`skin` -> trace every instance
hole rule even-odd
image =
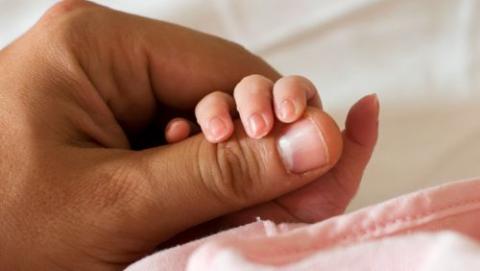
[[[308,106],[316,107],[322,109],[320,98],[316,89],[312,82],[301,76],[286,76],[279,79],[275,82],[262,75],[251,75],[244,78],[236,85],[233,95],[217,91],[207,94],[196,106],[195,115],[198,123],[207,139],[213,143],[223,142],[233,134],[233,119],[239,114],[244,129],[251,138],[261,138],[267,135],[273,128],[275,121],[286,123],[291,123],[301,118]],[[165,131],[165,135],[169,143],[179,142],[187,137],[195,127],[193,123],[186,119],[176,118],[170,121]],[[213,119],[221,119],[224,123],[223,129],[217,129],[222,133],[217,135],[216,130],[210,127],[209,122]],[[261,123],[250,123],[254,115],[261,116]]]
[[[236,226],[255,221],[257,217],[274,221],[278,223],[286,222],[299,223],[314,223],[342,213],[356,192],[363,172],[369,160],[377,139],[379,106],[377,95],[368,95],[359,100],[351,109],[347,117],[346,128],[342,134],[344,150],[337,164],[329,171],[315,181],[304,187],[263,204],[241,210],[213,220],[188,230],[177,235],[166,243],[167,247],[181,243]],[[225,141],[234,134],[234,120],[237,115],[244,116],[252,113],[252,108],[258,108],[261,113],[267,112],[273,116],[269,121],[283,123],[290,123],[302,118],[304,113],[308,114],[309,106],[322,109],[321,100],[313,84],[306,78],[299,76],[286,76],[269,85],[265,85],[266,78],[259,75],[251,75],[246,77],[236,85],[237,97],[243,95],[240,99],[236,99],[230,95],[219,92],[213,92],[206,96],[196,105],[196,116],[198,123],[205,135],[207,140],[214,143]],[[171,137],[169,143],[175,143],[186,139],[191,132],[198,129],[194,123],[189,120],[181,118],[175,118],[169,123],[177,125],[178,129],[166,129],[165,133]],[[230,123],[221,140],[208,137],[208,125],[204,125],[209,118],[220,117]],[[270,91],[272,101],[263,101],[264,107],[251,104],[259,103],[258,98],[251,94],[244,87],[254,85],[258,88],[266,86],[265,92]],[[292,114],[286,116],[280,112],[279,107],[285,98],[295,100],[298,107]],[[245,124],[239,129],[247,130]],[[257,138],[257,135],[247,135],[252,138]]]
[[[187,241],[220,228],[228,228],[260,216],[278,221],[318,221],[342,212],[354,194],[374,147],[377,135],[378,103],[375,96],[368,96],[352,107],[346,122],[346,130],[341,132],[333,120],[315,104],[316,98],[307,93],[302,99],[302,84],[289,85],[266,63],[236,44],[174,25],[117,12],[85,1],[63,1],[51,8],[32,29],[0,52],[0,177],[0,266],[6,270],[119,270],[161,246]],[[321,131],[329,160],[323,165],[298,174],[287,171],[277,149],[277,140],[288,126],[307,118]],[[241,120],[233,118],[226,136],[213,145],[203,133],[196,133],[195,110],[202,111],[202,103],[211,97],[211,93],[224,93],[224,98],[212,99],[216,109],[231,109],[229,102],[237,102]],[[283,119],[275,119],[277,107],[264,106],[271,98],[274,102],[292,93],[300,105],[298,112]],[[254,134],[245,132],[243,116],[253,108],[269,115],[266,128]],[[243,85],[252,74],[263,82],[260,90],[268,99],[257,99],[256,94],[241,91]],[[239,106],[252,100],[260,102],[256,107]],[[222,110],[212,115],[231,118]]]

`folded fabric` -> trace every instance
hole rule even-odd
[[[153,254],[130,266],[127,271],[154,270],[187,270],[191,271],[206,270],[390,270],[469,270],[480,270],[480,218],[480,179],[451,183],[400,197],[371,207],[313,224],[275,224],[269,221],[259,221]]]

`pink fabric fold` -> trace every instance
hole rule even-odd
[[[470,258],[472,268],[480,269],[480,261],[475,260],[480,254],[475,254],[480,249],[477,242],[480,238],[480,179],[452,183],[406,195],[371,207],[313,224],[275,224],[269,221],[259,221],[223,232],[180,246],[158,252],[130,266],[127,271],[153,270],[309,270],[434,270],[430,259],[437,257],[435,264],[447,259],[451,262],[460,259],[468,261],[467,256],[476,255]],[[466,253],[460,255],[448,250],[454,244]]]

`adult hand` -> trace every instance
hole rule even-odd
[[[209,144],[200,133],[175,144],[161,145],[162,127],[174,116],[190,117],[197,102],[208,93],[215,90],[230,92],[241,78],[249,74],[261,74],[275,81],[279,75],[264,62],[235,44],[177,26],[121,13],[85,1],[64,1],[54,7],[27,33],[0,52],[0,151],[1,157],[0,172],[0,266],[6,270],[119,270],[183,230],[220,216],[249,207],[247,212],[262,213],[264,203],[309,184],[316,189],[301,190],[277,199],[295,210],[296,198],[315,198],[319,195],[335,194],[320,207],[344,206],[353,195],[376,139],[376,108],[372,99],[362,102],[352,109],[343,138],[344,151],[342,155],[342,138],[334,122],[322,110],[310,109],[306,116],[321,134],[323,146],[328,159],[322,164],[297,174],[287,171],[278,153],[276,143],[282,132],[282,127],[264,139],[254,140],[247,137],[237,121],[236,136],[223,144]],[[325,184],[315,181],[322,175],[327,177]]]

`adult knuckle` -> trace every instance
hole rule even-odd
[[[336,180],[334,189],[337,195],[341,195],[342,197],[350,199],[354,197],[357,191],[358,187],[361,177],[362,176],[350,169],[346,169],[340,172],[336,171],[331,172]]]
[[[81,0],[65,0],[56,4],[46,12],[34,29],[38,33],[36,36],[39,42],[39,46],[46,49],[46,55],[57,60],[62,58],[70,60],[71,56],[86,55],[87,48],[94,48],[95,43],[100,31],[107,20],[102,12],[103,8],[96,4]]]
[[[247,160],[242,150],[242,147],[237,143],[229,143],[220,145],[217,149],[217,163],[218,173],[217,178],[214,178],[214,184],[219,195],[227,200],[236,202],[237,201],[243,202],[249,199],[254,188],[255,178],[250,174],[251,170],[249,170]]]
[[[46,34],[50,34],[50,38],[60,37],[64,39],[79,36],[84,39],[82,33],[89,29],[94,25],[98,25],[102,23],[97,20],[102,17],[99,13],[102,9],[98,5],[82,0],[65,0],[56,4],[48,10],[40,20],[40,25],[42,29]]]
[[[86,1],[80,0],[61,0],[46,11],[45,16],[48,18],[59,18],[63,17],[80,10],[83,10],[92,5],[92,4]]]
[[[214,147],[213,154],[213,162],[206,166],[210,172],[207,178],[204,173],[203,179],[209,190],[213,192],[215,196],[223,202],[229,204],[233,204],[238,206],[253,199],[259,192],[262,188],[260,176],[261,172],[259,164],[254,153],[247,145],[236,138],[227,142],[218,144]]]

